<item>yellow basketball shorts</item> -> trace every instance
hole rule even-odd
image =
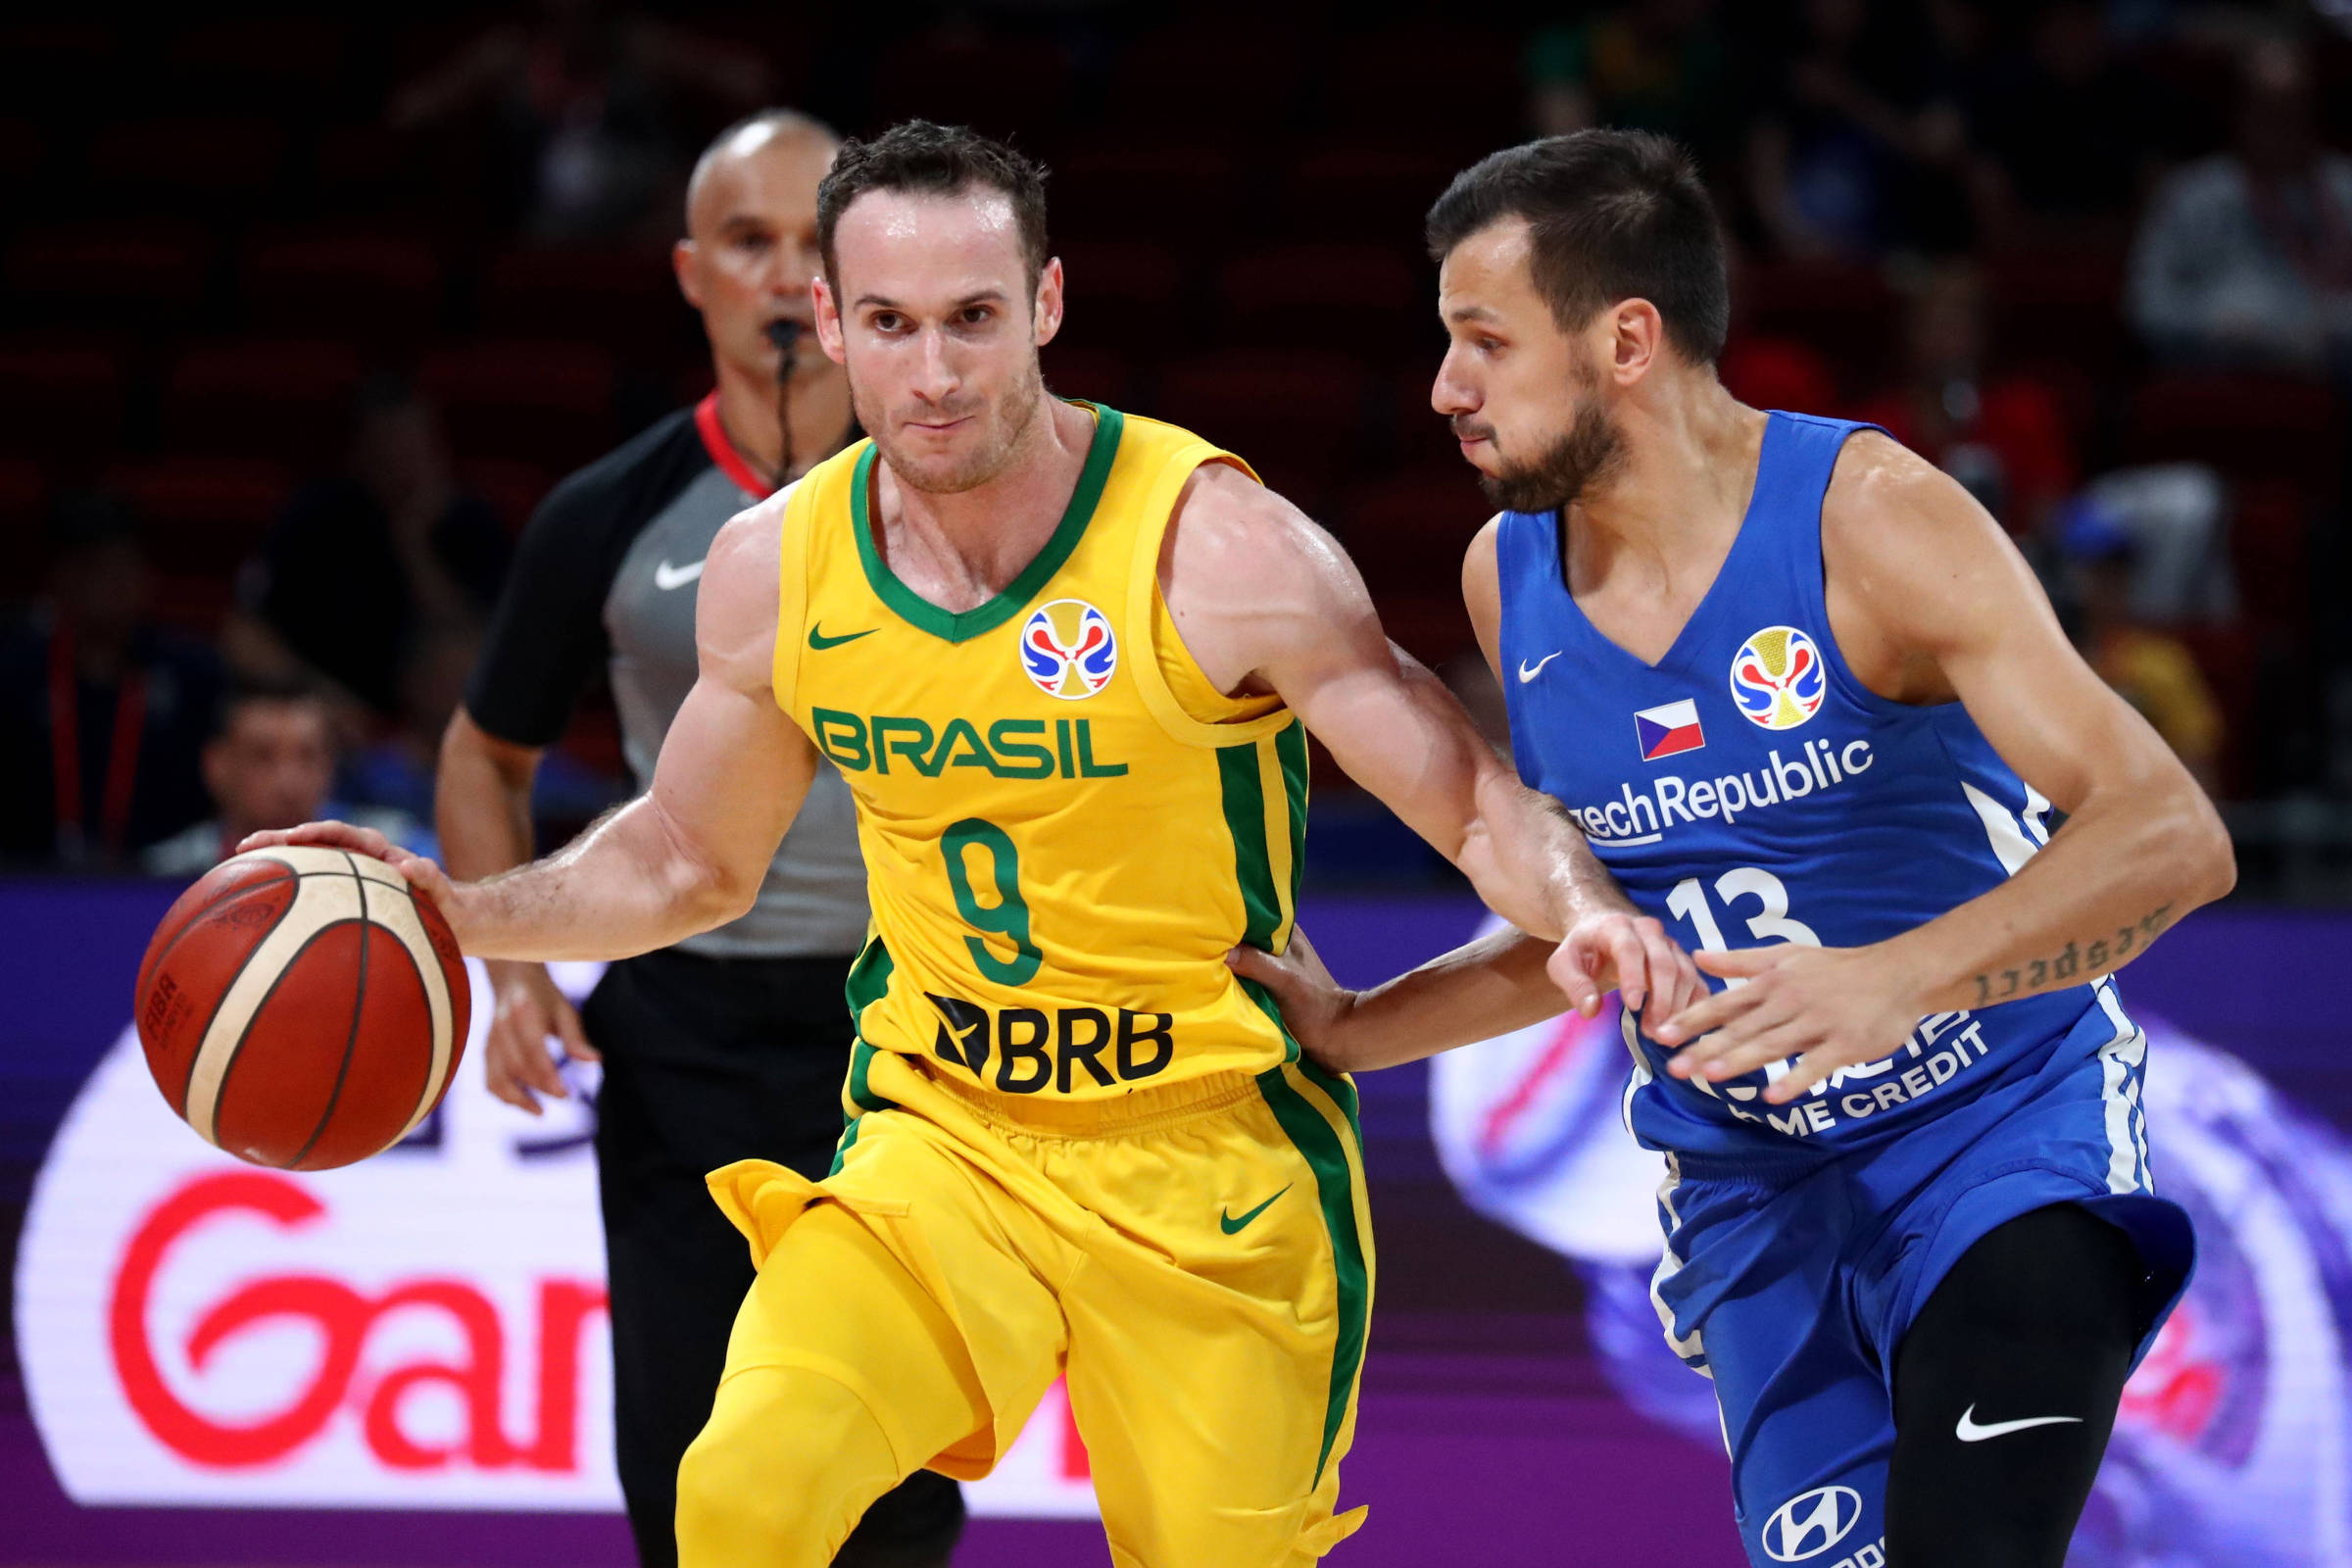
[[[1352,1084],[1302,1063],[1132,1093],[1109,1106],[1002,1102],[931,1077],[916,1060],[884,1052],[869,1060],[864,1111],[847,1130],[835,1171],[819,1184],[763,1161],[739,1162],[709,1177],[716,1200],[750,1241],[760,1275],[738,1317],[712,1417],[681,1466],[678,1529],[681,1568],[820,1568],[876,1495],[918,1467],[971,1480],[989,1473],[1057,1375],[1066,1375],[1072,1413],[1088,1447],[1113,1562],[1123,1568],[1290,1568],[1312,1563],[1361,1523],[1364,1509],[1337,1516],[1338,1464],[1350,1444],[1375,1268]]]

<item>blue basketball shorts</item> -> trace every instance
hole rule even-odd
[[[1731,1160],[1669,1153],[1659,1208],[1668,1248],[1650,1292],[1671,1345],[1687,1363],[1712,1377],[1733,1470],[1736,1518],[1755,1568],[1883,1568],[1885,1485],[1893,1443],[1891,1382],[1897,1347],[1934,1289],[1971,1245],[2004,1222],[2047,1204],[2078,1202],[2130,1235],[2165,1305],[2138,1348],[2142,1355],[2193,1268],[2194,1241],[2185,1212],[2152,1193],[2138,1091],[2147,1041],[2117,1007],[2092,1006],[2069,1035],[1972,1098],[1878,1146],[1831,1154],[1797,1174],[1746,1175]]]

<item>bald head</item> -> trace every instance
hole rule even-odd
[[[740,200],[743,193],[734,188],[755,166],[767,166],[784,178],[812,170],[810,189],[830,166],[841,139],[829,126],[809,116],[791,109],[770,109],[742,120],[719,133],[697,159],[688,183],[684,208],[688,234],[702,236],[723,221],[729,196]]]

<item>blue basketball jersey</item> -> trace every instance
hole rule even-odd
[[[1718,576],[1663,659],[1650,666],[1599,634],[1566,589],[1560,514],[1504,514],[1498,529],[1501,670],[1518,768],[1526,783],[1563,802],[1632,900],[1689,948],[1724,950],[1785,941],[1851,948],[1910,930],[2000,883],[2047,841],[2049,805],[2001,760],[1959,704],[1913,708],[1877,697],[1847,669],[1827,621],[1820,521],[1823,497],[1852,422],[1771,413],[1749,508]],[[2111,984],[2080,985],[2004,1003],[2005,977],[1994,977],[1983,1006],[1927,1017],[1887,1057],[1844,1069],[1786,1106],[1761,1098],[1788,1062],[1715,1085],[1663,1073],[1668,1052],[1626,1025],[1635,1067],[1625,1105],[1629,1126],[1647,1147],[1745,1165],[1781,1163],[1873,1144],[2074,1051],[2087,1056],[2129,1030]],[[2126,1144],[2141,1138],[2134,1103],[2124,1107]],[[2053,962],[2062,980],[2083,961],[2071,948]]]

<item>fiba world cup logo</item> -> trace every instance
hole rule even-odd
[[[1773,626],[1754,633],[1740,649],[1732,663],[1730,677],[1731,692],[1741,712],[1756,725],[1771,730],[1787,730],[1802,725],[1818,710],[1826,694],[1826,674],[1819,649],[1807,635],[1794,627]]]
[[[1025,674],[1045,693],[1062,700],[1080,700],[1100,692],[1111,679],[1117,662],[1117,643],[1105,615],[1093,605],[1078,599],[1062,599],[1045,604],[1032,612],[1021,629],[1019,653]]]

